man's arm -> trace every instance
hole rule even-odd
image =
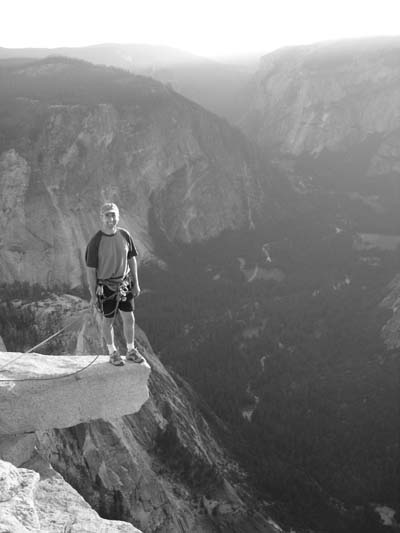
[[[127,261],[129,265],[132,278],[134,284],[133,289],[133,296],[135,297],[139,296],[140,292],[140,287],[138,278],[138,274],[137,261],[135,256],[134,256]]]
[[[90,302],[91,305],[96,305],[97,301],[96,291],[97,285],[97,268],[87,267],[87,277],[90,294],[91,297]]]

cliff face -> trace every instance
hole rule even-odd
[[[78,356],[52,356],[5,352],[0,352],[1,371],[0,378],[0,526],[14,533],[33,531],[55,532],[67,529],[71,532],[129,532],[139,531],[128,523],[104,521],[36,452],[38,442],[35,432],[75,426],[84,421],[111,419],[139,411],[150,395],[147,386],[150,369],[147,363],[127,365],[123,373],[108,363],[108,357]],[[18,470],[12,465],[22,465],[27,468]]]
[[[398,172],[400,167],[399,136],[400,99],[398,58],[400,51],[400,39],[388,38],[320,44],[279,50],[264,57],[253,83],[253,91],[248,111],[243,121],[243,127],[250,136],[258,141],[261,146],[277,154],[293,156],[307,155],[315,159],[330,152],[336,155],[338,169],[344,160],[337,155],[351,152],[352,165],[347,166],[350,174],[359,173],[366,179],[372,176],[384,176]]]
[[[218,235],[223,229],[245,227],[261,206],[263,195],[260,184],[264,177],[262,169],[243,136],[223,121],[156,82],[124,72],[70,60],[56,59],[0,71],[0,113],[2,117],[0,135],[0,226],[2,231],[0,247],[0,270],[3,281],[25,280],[48,285],[64,283],[72,287],[82,284],[83,254],[87,240],[99,227],[98,206],[107,199],[117,202],[121,209],[121,224],[134,233],[142,257],[153,257],[155,232],[172,241],[190,242]]]
[[[184,532],[275,533],[279,530],[269,517],[267,502],[257,501],[246,483],[246,476],[224,447],[224,439],[232,439],[229,431],[191,390],[189,386],[168,372],[154,353],[144,333],[137,327],[136,339],[151,368],[148,400],[147,392],[148,365],[127,364],[122,368],[112,367],[103,356],[79,374],[63,378],[64,373],[72,373],[91,363],[94,354],[102,352],[98,315],[79,311],[79,299],[75,297],[56,297],[31,305],[37,310],[38,324],[45,323],[46,311],[68,323],[72,317],[82,317],[75,330],[67,330],[62,343],[79,356],[49,356],[33,354],[2,354],[2,365],[7,364],[0,375],[4,381],[0,401],[2,408],[0,446],[0,458],[40,473],[40,484],[48,479],[46,464],[50,464],[103,518],[127,521],[142,531]],[[57,487],[61,479],[52,475],[46,490]],[[56,378],[48,381],[17,382],[20,378]],[[52,510],[44,506],[42,515],[49,522]],[[16,437],[4,434],[19,432],[32,432]],[[68,489],[65,497],[68,504],[64,509],[69,509],[70,493]],[[62,491],[57,498],[56,510],[63,497]],[[42,459],[35,458],[35,449]],[[76,518],[77,528],[81,519]]]
[[[245,476],[220,443],[221,434],[230,439],[228,431],[215,417],[213,429],[201,413],[205,407],[186,384],[177,382],[166,370],[153,352],[144,334],[139,329],[136,339],[152,368],[149,382],[150,398],[136,414],[79,424],[68,429],[58,429],[36,432],[36,441],[39,452],[104,518],[128,521],[143,531],[184,532],[204,532],[228,531],[233,533],[276,532],[277,528],[268,517],[267,505],[261,501],[258,508],[245,482]],[[91,348],[99,337],[95,321],[89,321],[78,334],[81,351]],[[132,392],[136,387],[132,383],[121,386],[121,397]],[[126,366],[117,370],[122,376],[125,372]]]

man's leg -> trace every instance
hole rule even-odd
[[[129,312],[121,310],[121,316],[123,324],[123,331],[126,343],[129,351],[130,347],[134,347],[135,329],[135,322],[134,313],[131,311]]]
[[[115,345],[114,332],[114,322],[119,309],[116,309],[117,301],[112,290],[105,286],[104,287],[104,297],[102,301],[102,309],[104,317],[103,320],[103,337],[107,345],[107,349],[110,356],[110,363],[117,366],[122,366],[124,363]]]
[[[126,311],[121,311],[121,315],[123,323],[124,336],[126,341],[127,347],[127,354],[126,358],[128,361],[132,361],[136,363],[141,363],[145,361],[144,357],[140,354],[135,345],[135,320],[134,313]]]
[[[114,341],[114,330],[113,325],[115,319],[111,318],[104,317],[103,322],[103,335],[106,342],[108,351],[110,356],[110,363],[116,366],[123,366],[124,363],[121,357],[116,348]]]
[[[116,309],[116,298],[113,298],[113,292],[107,286],[103,286],[104,296],[101,303],[101,307],[103,314],[103,337],[107,345],[107,348],[110,355],[117,351],[114,340],[114,330],[113,326],[116,317],[114,317],[115,313],[119,313]]]
[[[104,339],[107,345],[107,346],[114,345],[114,330],[113,328],[114,318],[110,318],[104,317],[103,320],[103,333]]]

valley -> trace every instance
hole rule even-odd
[[[381,330],[392,314],[379,305],[389,292],[388,285],[398,271],[399,251],[355,250],[352,235],[336,234],[327,241],[324,237],[311,240],[308,232],[297,224],[284,246],[272,256],[272,265],[277,264],[286,274],[285,281],[259,280],[249,283],[235,255],[247,247],[248,259],[261,248],[255,235],[241,234],[229,249],[223,237],[213,246],[191,247],[185,254],[187,263],[170,265],[170,272],[144,272],[146,283],[154,287],[154,292],[144,295],[139,316],[163,362],[173,367],[195,387],[224,420],[228,420],[242,437],[237,451],[253,473],[254,479],[264,493],[279,494],[286,505],[290,503],[297,520],[304,526],[304,515],[313,520],[313,527],[324,525],[327,531],[348,531],[336,515],[337,507],[326,504],[325,491],[351,509],[368,509],[370,502],[382,500],[395,508],[397,440],[397,415],[391,406],[396,405],[398,356],[396,350],[387,350]],[[219,279],[208,278],[207,271],[221,270],[222,260],[225,267]],[[380,257],[379,267],[365,261],[369,254]],[[298,242],[300,233],[308,234],[307,245]],[[175,276],[180,278],[176,292],[172,280]],[[243,416],[248,409],[252,416]]]

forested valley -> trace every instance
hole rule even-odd
[[[386,348],[380,331],[392,312],[379,305],[388,292],[387,285],[398,272],[400,257],[399,251],[354,250],[354,229],[337,232],[327,223],[316,225],[311,212],[282,227],[251,233],[228,233],[209,243],[181,248],[165,270],[147,266],[142,273],[144,286],[152,289],[141,297],[138,318],[163,362],[188,380],[221,418],[235,428],[239,439],[232,446],[246,464],[262,495],[277,498],[276,511],[281,520],[286,513],[279,510],[280,504],[291,509],[292,518],[297,527],[309,527],[334,533],[342,531],[385,531],[371,505],[382,501],[396,509],[398,441],[398,351]],[[248,280],[241,269],[239,259],[249,265],[264,264],[265,268],[280,268],[285,274],[285,281]],[[266,266],[261,247],[271,241],[271,262]]]

